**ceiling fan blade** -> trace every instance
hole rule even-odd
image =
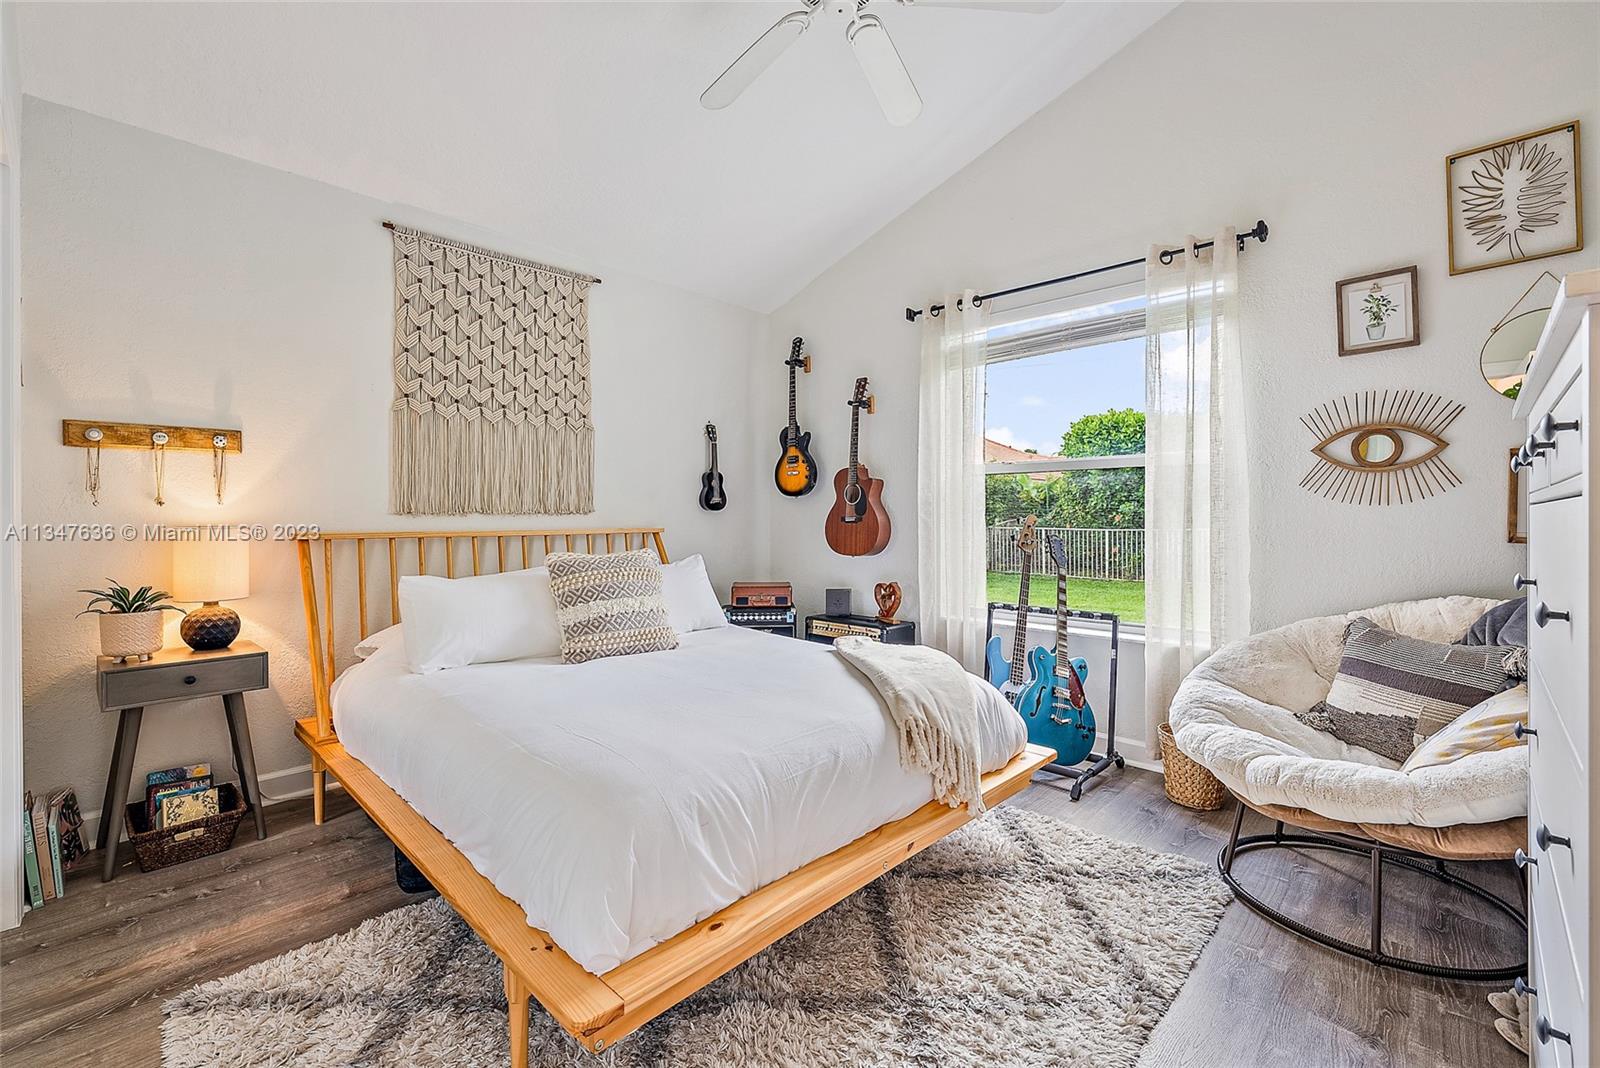
[[[894,45],[880,19],[871,14],[859,14],[847,28],[847,38],[885,116],[892,125],[905,126],[915,120],[922,110],[922,101]]]
[[[1047,14],[1063,6],[1061,0],[898,0],[904,6],[939,8],[953,8],[997,11],[1028,14]]]
[[[726,108],[807,29],[811,20],[810,11],[804,10],[789,13],[767,30],[728,67],[700,96],[702,107],[713,110]]]

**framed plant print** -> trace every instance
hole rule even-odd
[[[1575,119],[1567,123],[1452,154],[1446,158],[1446,171],[1450,275],[1455,275],[1582,250],[1583,244],[1580,162],[1580,123]]]
[[[1417,286],[1417,265],[1342,280],[1336,283],[1336,296],[1338,331],[1338,354],[1342,357],[1411,346],[1420,345],[1419,304]]]

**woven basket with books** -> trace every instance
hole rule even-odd
[[[234,784],[224,783],[216,788],[217,812],[199,818],[151,828],[148,804],[134,802],[126,807],[125,818],[128,834],[134,846],[140,868],[146,872],[220,852],[229,848],[247,807]]]

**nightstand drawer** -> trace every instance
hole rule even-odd
[[[147,705],[162,702],[261,689],[268,685],[266,655],[248,655],[235,658],[183,661],[155,666],[146,665],[128,670],[102,672],[100,676],[102,709],[110,710]]]

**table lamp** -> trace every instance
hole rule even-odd
[[[219,604],[223,600],[240,599],[249,596],[249,544],[243,541],[207,540],[182,540],[174,542],[172,599],[181,602],[200,602],[201,606],[186,613],[180,628],[181,638],[194,650],[226,649],[240,632],[240,618],[236,612]]]

